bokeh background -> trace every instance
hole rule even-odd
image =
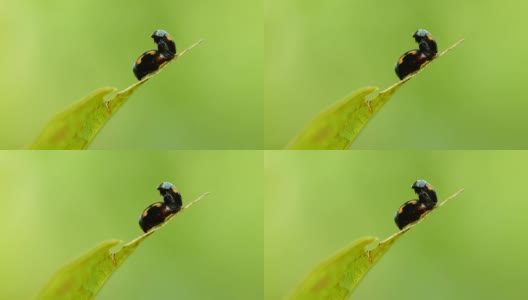
[[[393,65],[402,53],[418,47],[411,36],[419,27],[429,30],[437,40],[440,52],[464,37],[465,42],[434,63],[400,89],[363,131],[352,147],[356,149],[431,149],[527,149],[528,139],[522,137],[526,135],[528,104],[524,97],[528,44],[526,36],[528,2],[515,0],[479,2],[448,0],[441,3],[414,0],[404,1],[352,1],[340,0],[318,1],[313,0],[299,1],[268,0],[265,9],[265,38],[266,42],[265,73],[265,149],[283,148],[307,122],[323,109],[364,86],[376,86],[383,89],[398,81]]]
[[[403,202],[417,198],[410,187],[416,179],[425,179],[434,186],[441,202],[461,188],[466,190],[405,234],[367,275],[359,285],[351,299],[515,299],[528,292],[528,286],[524,283],[526,278],[528,242],[524,237],[528,222],[526,215],[528,207],[524,191],[528,166],[528,152],[451,151],[447,152],[407,151],[302,152],[275,152],[266,152],[265,174],[264,235],[264,279],[265,299],[279,299],[289,293],[310,270],[321,261],[360,237],[375,236],[384,239],[398,231],[393,219],[394,213]]]
[[[2,214],[0,221],[0,299],[32,299],[58,269],[104,240],[119,239],[128,242],[143,233],[138,224],[139,214],[150,204],[161,200],[156,188],[163,181],[169,181],[178,186],[185,204],[207,191],[211,194],[174,218],[164,227],[145,240],[128,259],[112,276],[103,288],[97,299],[261,299],[263,292],[263,190],[263,153],[245,151],[141,152],[0,152],[0,210]]]
[[[263,105],[263,3],[256,1],[231,0],[219,1],[210,0],[180,1],[161,0],[154,2],[138,1],[67,1],[63,0],[42,2],[37,0],[19,1],[3,0],[0,12],[0,39],[2,46],[0,84],[0,149],[19,149],[29,144],[52,116],[98,88],[110,86],[122,90],[137,81],[132,72],[133,64],[140,54],[156,47],[150,36],[155,29],[164,29],[173,36],[179,52],[200,39],[206,40],[141,87],[103,129],[89,148],[98,149],[261,149],[263,145],[262,109]]]

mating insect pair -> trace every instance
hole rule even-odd
[[[157,71],[162,64],[171,60],[175,57],[176,53],[176,45],[173,39],[166,31],[162,30],[156,30],[151,36],[154,40],[158,47],[158,50],[151,50],[147,51],[140,56],[136,61],[133,67],[133,71],[138,80],[140,80],[147,75],[153,72]]]
[[[147,207],[140,216],[139,220],[139,224],[142,230],[146,233],[151,229],[161,224],[169,217],[181,210],[182,206],[182,197],[174,185],[168,182],[164,182],[159,185],[158,190],[163,198],[163,202],[157,202]]]
[[[418,44],[420,49],[415,49],[408,51],[401,56],[398,60],[395,66],[395,71],[400,80],[404,79],[408,75],[417,71],[426,61],[430,61],[436,57],[437,51],[437,44],[433,37],[428,31],[423,29],[418,29],[413,35],[413,37]]]
[[[412,186],[412,188],[418,196],[418,199],[412,200],[406,202],[399,208],[394,217],[396,224],[400,230],[406,226],[419,220],[424,213],[436,207],[437,202],[437,198],[436,193],[433,187],[428,183],[424,180],[417,180]]]

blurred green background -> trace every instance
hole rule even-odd
[[[393,66],[402,53],[418,47],[411,36],[419,27],[429,30],[437,40],[440,52],[463,37],[465,42],[429,67],[402,87],[360,135],[352,147],[356,149],[528,149],[528,139],[524,138],[528,124],[528,101],[524,100],[528,44],[526,37],[528,1],[492,1],[466,2],[447,0],[441,3],[428,1],[352,1],[340,0],[318,1],[291,1],[269,0],[265,8],[265,37],[266,41],[265,74],[265,149],[283,148],[316,113],[364,86],[376,86],[383,90],[398,80]]]
[[[163,181],[170,181],[178,187],[186,204],[205,192],[212,193],[173,220],[166,226],[148,238],[108,281],[97,299],[258,299],[262,297],[263,267],[263,192],[262,153],[245,151],[113,152],[5,152],[0,152],[0,192],[2,217],[0,221],[0,265],[2,266],[0,292],[0,299],[32,299],[57,269],[107,239],[120,239],[127,242],[142,234],[138,221],[139,214],[149,205],[161,200],[156,188]]]
[[[100,87],[112,86],[122,90],[137,81],[132,72],[133,64],[140,54],[156,47],[150,36],[155,29],[164,29],[173,36],[179,52],[203,37],[204,42],[170,66],[138,90],[120,112],[113,117],[89,148],[98,149],[261,149],[263,144],[262,94],[263,52],[263,3],[243,0],[210,1],[174,1],[164,0],[153,2],[137,1],[45,1],[30,0],[26,1],[3,1],[0,13],[0,39],[2,43],[0,86],[2,93],[0,101],[0,149],[19,149],[29,144],[52,116]]]
[[[267,152],[265,157],[264,252],[264,299],[280,299],[292,290],[308,271],[324,259],[360,237],[375,236],[384,239],[398,230],[393,220],[394,213],[405,201],[417,198],[410,187],[416,179],[425,179],[434,186],[441,202],[459,189],[465,189],[464,193],[452,200],[402,237],[361,282],[351,299],[517,299],[528,292],[528,286],[524,283],[526,278],[528,242],[523,236],[528,224],[526,214],[528,207],[524,191],[528,166],[528,152],[486,151],[460,151],[438,152],[394,151],[304,152]]]

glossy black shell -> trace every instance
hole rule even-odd
[[[163,55],[156,50],[149,50],[141,55],[136,61],[133,67],[133,71],[137,79],[140,80],[149,74],[158,70],[160,66],[165,60]]]
[[[404,79],[408,75],[417,71],[420,69],[421,65],[427,61],[425,56],[421,52],[419,49],[415,49],[408,51],[401,56],[398,60],[395,66],[395,71],[400,80]]]
[[[412,188],[418,196],[420,201],[425,204],[428,209],[431,209],[435,207],[437,203],[437,197],[436,192],[434,189],[432,185],[430,185],[427,181],[423,180],[417,180],[412,186]]]
[[[163,196],[164,202],[166,204],[174,211],[178,211],[181,209],[182,205],[182,196],[174,185],[168,182],[163,182],[157,188],[160,193],[161,196]]]
[[[152,204],[146,208],[140,216],[139,220],[139,224],[141,228],[145,233],[154,227],[159,225],[163,223],[166,219],[166,218],[175,213],[175,212],[170,209],[164,202],[157,202]]]
[[[394,219],[396,224],[400,230],[410,224],[415,222],[419,220],[422,215],[428,210],[424,203],[417,199],[411,200],[404,203],[398,210],[395,215]]]
[[[166,31],[162,30],[156,30],[151,36],[154,40],[158,47],[158,51],[163,54],[167,59],[168,60],[172,59],[175,56],[176,52],[176,45],[173,39]]]
[[[419,48],[426,58],[427,60],[431,60],[436,56],[437,52],[437,44],[434,38],[433,37],[427,30],[423,29],[418,29],[413,35],[413,37],[418,44]]]

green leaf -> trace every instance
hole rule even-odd
[[[185,206],[180,211],[169,218],[159,226],[133,240],[114,252],[111,251],[112,248],[122,243],[122,241],[116,240],[108,240],[103,242],[95,248],[66,265],[55,274],[41,292],[37,298],[41,300],[89,299],[93,299],[102,287],[114,272],[134,251],[146,238],[167,224],[170,219],[205,197],[209,193],[205,193]]]
[[[299,134],[287,145],[286,149],[348,149],[357,137],[361,131],[372,118],[401,86],[419,73],[432,62],[436,61],[442,56],[452,49],[459,45],[464,40],[462,39],[438,55],[433,61],[427,62],[423,65],[421,69],[374,96],[371,100],[366,98],[379,89],[376,87],[365,87],[358,90],[351,95],[327,108],[321,112],[303,128]]]
[[[418,224],[433,211],[435,211],[449,201],[460,194],[464,190],[460,190],[445,200],[434,209],[425,213],[420,220],[406,227],[380,243],[370,250],[365,250],[368,245],[377,240],[375,237],[365,237],[356,241],[320,263],[317,267],[310,271],[300,284],[287,299],[292,300],[317,300],[321,299],[330,300],[339,300],[348,299],[358,284],[367,273],[403,234]]]
[[[146,76],[142,79],[124,90],[119,92],[109,100],[105,100],[104,97],[118,90],[112,87],[101,88],[96,90],[84,98],[58,114],[51,120],[28,148],[31,149],[85,149],[108,121],[122,106],[137,89],[155,75],[163,70],[163,68],[202,42],[204,40],[200,40],[175,56],[172,60],[160,66],[158,71]]]

